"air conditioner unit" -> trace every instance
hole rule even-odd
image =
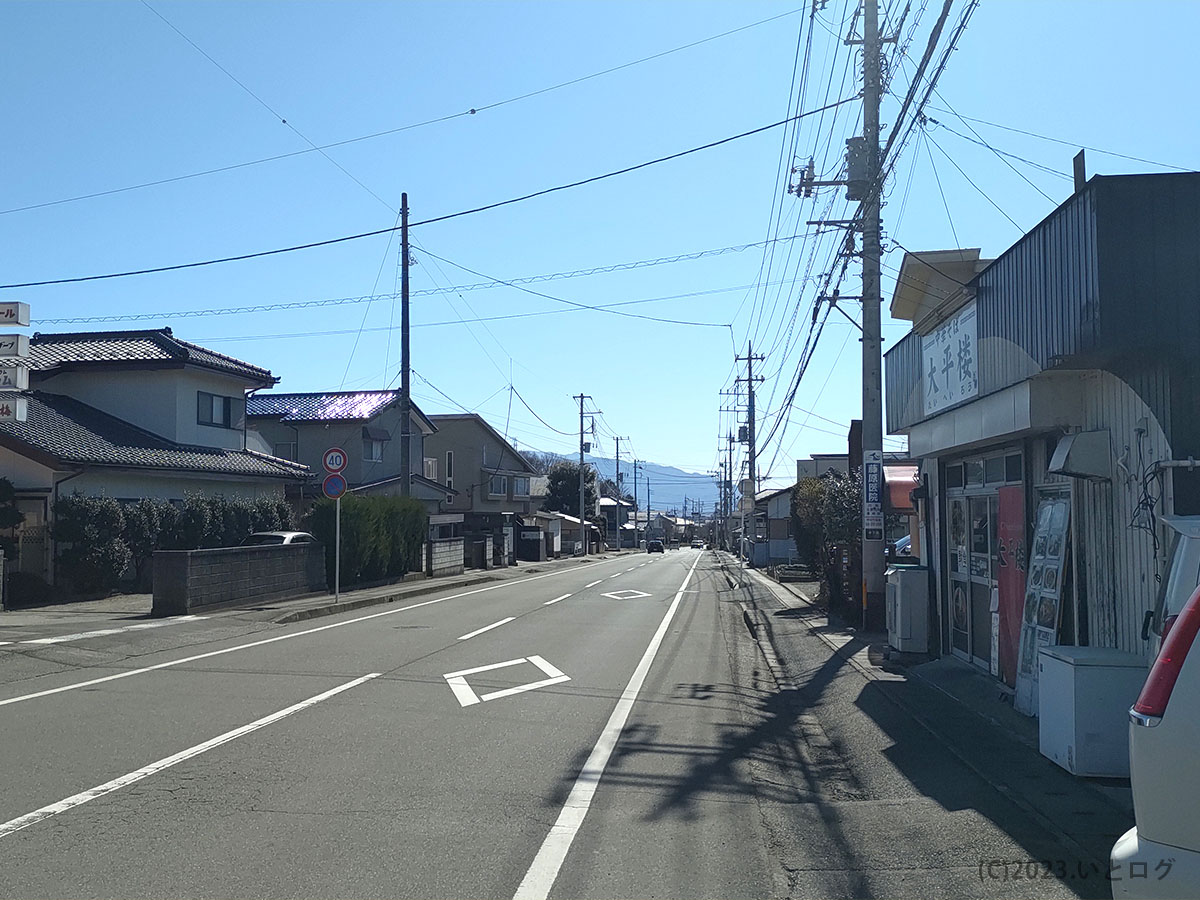
[[[889,645],[900,652],[924,653],[928,652],[928,568],[921,566],[891,566],[886,571],[886,617]]]

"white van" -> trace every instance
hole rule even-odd
[[[1200,627],[1200,517],[1162,517],[1174,533],[1167,574],[1155,609],[1146,619],[1143,635],[1159,644],[1158,651],[1138,700],[1130,711],[1130,766],[1136,825],[1118,840],[1111,853],[1113,898],[1200,898],[1200,713],[1200,648],[1193,650]]]

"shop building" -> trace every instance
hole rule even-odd
[[[1153,608],[1170,538],[1163,515],[1200,515],[1200,470],[1163,465],[1200,454],[1200,173],[1093,177],[1024,237],[994,260],[981,259],[977,249],[906,254],[891,303],[891,315],[914,323],[911,331],[885,355],[887,432],[906,435],[923,484],[922,543],[931,549],[931,650],[980,666],[1013,690],[1017,708],[1037,712],[1037,650],[1048,643],[1108,647],[1147,661],[1153,648],[1144,631],[1145,615]]]

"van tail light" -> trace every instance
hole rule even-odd
[[[1133,709],[1136,713],[1155,718],[1163,715],[1182,667],[1200,629],[1200,587],[1189,599],[1177,616],[1170,617],[1164,622],[1163,637],[1161,647]]]

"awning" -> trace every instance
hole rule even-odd
[[[916,508],[909,495],[919,484],[919,468],[914,465],[884,466],[885,506],[888,512],[903,514],[916,514]]]
[[[366,425],[362,427],[362,436],[366,439],[376,441],[389,441],[392,439],[388,430],[374,426]]]

